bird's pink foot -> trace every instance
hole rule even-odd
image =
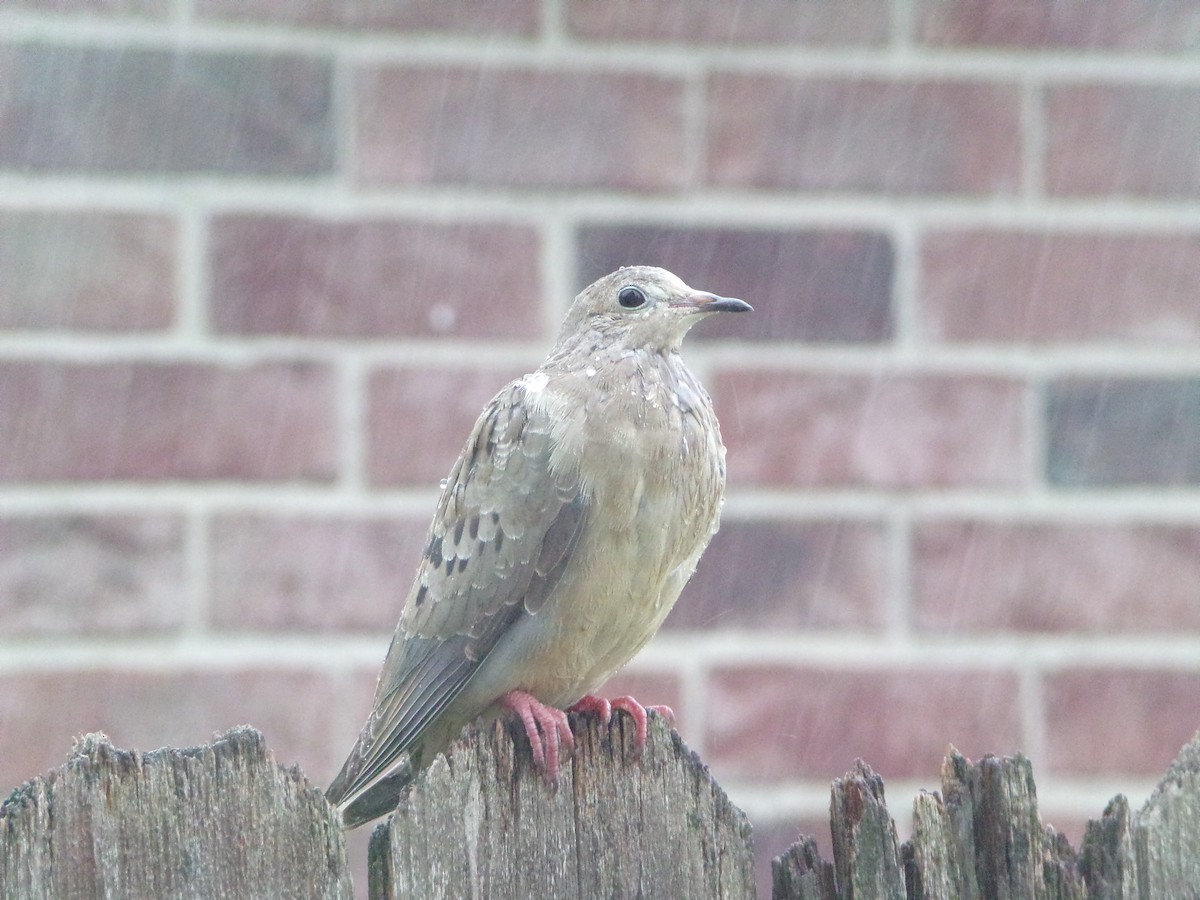
[[[503,695],[497,702],[517,715],[523,724],[530,744],[535,763],[542,768],[550,784],[557,784],[560,747],[565,747],[570,754],[574,749],[574,741],[566,712],[542,703],[530,694],[519,690],[512,690]]]
[[[648,713],[653,712],[666,718],[669,724],[674,725],[675,719],[673,711],[670,707],[659,705],[645,707],[631,696],[626,695],[615,698],[611,701],[611,706],[614,711],[623,711],[628,713],[633,719],[635,727],[634,744],[634,752],[640,756],[644,748],[646,742],[648,723]]]
[[[599,718],[602,730],[607,729],[614,711],[626,711],[633,719],[635,728],[634,743],[634,752],[641,755],[646,741],[648,725],[648,713],[653,712],[667,719],[669,724],[674,725],[675,719],[674,714],[670,707],[659,705],[645,707],[634,698],[627,695],[610,700],[589,694],[583,697],[569,708],[569,712],[595,715]]]
[[[587,694],[570,707],[567,711],[587,715],[594,715],[599,719],[601,733],[606,732],[612,713],[611,703],[606,699],[595,695]]]

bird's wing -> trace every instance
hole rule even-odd
[[[371,717],[329,795],[335,802],[353,794],[384,772],[461,692],[478,667],[520,617],[536,613],[561,577],[585,523],[587,508],[577,472],[557,472],[551,468],[550,416],[530,401],[524,381],[517,381],[496,396],[479,418],[443,489],[423,557],[381,673]]]

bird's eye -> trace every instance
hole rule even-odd
[[[638,308],[646,303],[646,298],[643,292],[639,288],[632,286],[627,286],[621,290],[618,296],[618,302],[623,308],[630,309]]]

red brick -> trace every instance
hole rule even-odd
[[[714,394],[728,452],[729,481],[733,485],[852,485],[893,487],[944,486],[1015,486],[1026,481],[1026,429],[1023,423],[1023,387],[1003,378],[909,374],[869,376],[833,373],[760,371],[723,373],[715,381]]]
[[[330,480],[335,472],[336,450],[332,373],[317,365],[272,363],[240,367],[219,367],[214,365],[138,363],[74,364],[9,362],[0,365],[0,447],[0,482],[106,479],[271,479]]]
[[[1200,86],[1182,85],[1079,84],[1046,88],[1046,183],[1049,193],[1068,196],[1109,195],[1194,199],[1200,196],[1200,167],[1196,163],[1196,149],[1200,144]]]
[[[177,237],[174,220],[165,216],[91,212],[32,212],[0,211],[0,329],[57,329],[145,331],[167,329],[175,319],[175,253]]]
[[[25,9],[63,14],[110,15],[130,15],[158,19],[166,19],[170,12],[170,0],[6,0],[5,9]]]
[[[1082,234],[970,231],[927,234],[921,245],[922,325],[930,337],[942,340],[973,341],[1048,341],[1121,340],[1195,343],[1200,340],[1200,307],[1194,299],[1200,294],[1200,236],[1171,234]]]
[[[39,43],[0,48],[0,151],[0,167],[32,172],[185,173],[296,176],[328,173],[333,167],[332,66],[328,61],[274,54],[265,56],[144,49],[125,46],[112,48],[57,46]]]
[[[727,74],[712,77],[709,88],[708,175],[718,186],[815,191],[860,191],[911,194],[1009,195],[1017,190],[1020,165],[1020,101],[1015,85],[962,82],[893,81],[866,79],[789,79],[757,75]]]
[[[368,458],[367,467],[371,483],[377,485],[411,484],[431,487],[446,477],[465,444],[475,422],[487,403],[509,382],[524,373],[515,368],[439,369],[428,367],[379,370],[371,375],[369,386]]]
[[[209,742],[215,733],[242,724],[251,724],[263,732],[279,764],[299,763],[309,778],[321,785],[334,774],[334,756],[347,750],[354,735],[342,733],[339,679],[299,671],[174,669],[170,671],[69,671],[0,676],[0,786],[13,786],[65,763],[75,736],[103,730],[117,747],[146,751],[165,746],[190,746]]]
[[[1062,486],[1113,486],[1128,485],[1189,486],[1200,485],[1200,378],[1160,379],[1061,379],[1049,384],[1046,403],[1047,477],[1051,484]]]
[[[510,0],[497,4],[449,4],[441,0],[407,0],[401,3],[371,0],[254,0],[196,0],[196,15],[201,18],[274,23],[320,27],[423,32],[456,32],[485,35],[508,35],[531,36],[538,30],[540,4],[534,0]]]
[[[1196,734],[1200,701],[1200,671],[1174,672],[1162,670],[1108,670],[1096,668],[1070,670],[1048,675],[1044,687],[1047,745],[1047,759],[1041,771],[1082,776],[1115,775],[1161,776],[1178,752]]]
[[[790,667],[720,668],[710,678],[708,722],[709,732],[709,762],[718,778],[734,777],[762,781],[778,778],[808,777],[829,779],[843,775],[859,757],[885,777],[922,777],[934,783],[949,742],[970,757],[1018,750],[1022,740],[1015,675],[1002,670],[873,670]]]
[[[232,515],[219,517],[213,522],[211,537],[212,612],[215,625],[221,629],[318,632],[360,630],[391,632],[397,621],[422,552],[428,526],[426,519],[355,519],[301,516]]]
[[[433,69],[389,68],[362,72],[358,82],[358,173],[365,182],[409,184],[456,183],[513,187],[604,187],[648,191],[680,188],[683,184],[684,138],[682,81],[641,74],[594,74],[565,71],[494,69]]]
[[[932,632],[1049,631],[1107,633],[1200,631],[1200,527],[1122,524],[1118,525],[1031,522],[1003,523],[952,520],[919,523],[914,532],[913,567],[916,625]]]
[[[56,635],[135,634],[172,631],[182,626],[186,617],[187,586],[184,574],[182,519],[172,515],[77,515],[14,516],[0,520],[0,632],[8,637],[28,635]]]
[[[581,287],[623,265],[646,263],[666,267],[695,287],[745,299],[757,308],[754,315],[723,318],[719,325],[696,328],[693,339],[854,342],[887,340],[892,334],[892,293],[894,254],[887,234],[867,231],[790,231],[677,228],[656,226],[590,226],[578,231],[577,267]]]
[[[888,6],[871,0],[844,0],[836,4],[789,2],[785,0],[763,0],[750,4],[722,3],[690,3],[685,0],[627,0],[621,3],[597,3],[592,0],[569,0],[564,13],[568,30],[582,37],[600,40],[637,40],[710,42],[725,45],[737,43],[788,44],[823,46],[852,45],[882,45],[888,40],[891,24],[891,12]]]
[[[990,0],[920,0],[918,26],[921,41],[938,46],[1060,48],[1092,50],[1103,49],[1154,51],[1193,50],[1200,23],[1200,10],[1192,0],[1158,0],[1150,4],[1141,0],[1058,0],[1048,3],[1043,0],[1006,0],[1002,4]]]
[[[537,334],[541,288],[538,237],[535,230],[517,226],[383,221],[332,222],[280,217],[233,216],[216,219],[212,227],[211,248],[213,320],[221,332],[336,337],[477,336],[491,338],[528,338]]]
[[[830,628],[876,629],[884,623],[887,573],[885,536],[879,523],[843,521],[827,522],[802,522],[771,520],[731,520],[727,514],[691,581],[664,625],[669,628],[690,629],[758,628],[768,630]]]

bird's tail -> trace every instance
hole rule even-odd
[[[416,770],[410,753],[401,753],[399,765],[390,773],[371,784],[364,785],[364,781],[370,781],[370,774],[363,771],[366,761],[362,738],[360,742],[346,760],[342,768],[325,792],[326,799],[332,804],[340,808],[344,828],[351,829],[384,815],[395,809],[401,793],[414,779]]]
[[[370,786],[342,808],[342,821],[344,829],[352,829],[385,815],[395,810],[402,793],[414,779],[415,773],[410,761],[406,758],[399,767]]]

